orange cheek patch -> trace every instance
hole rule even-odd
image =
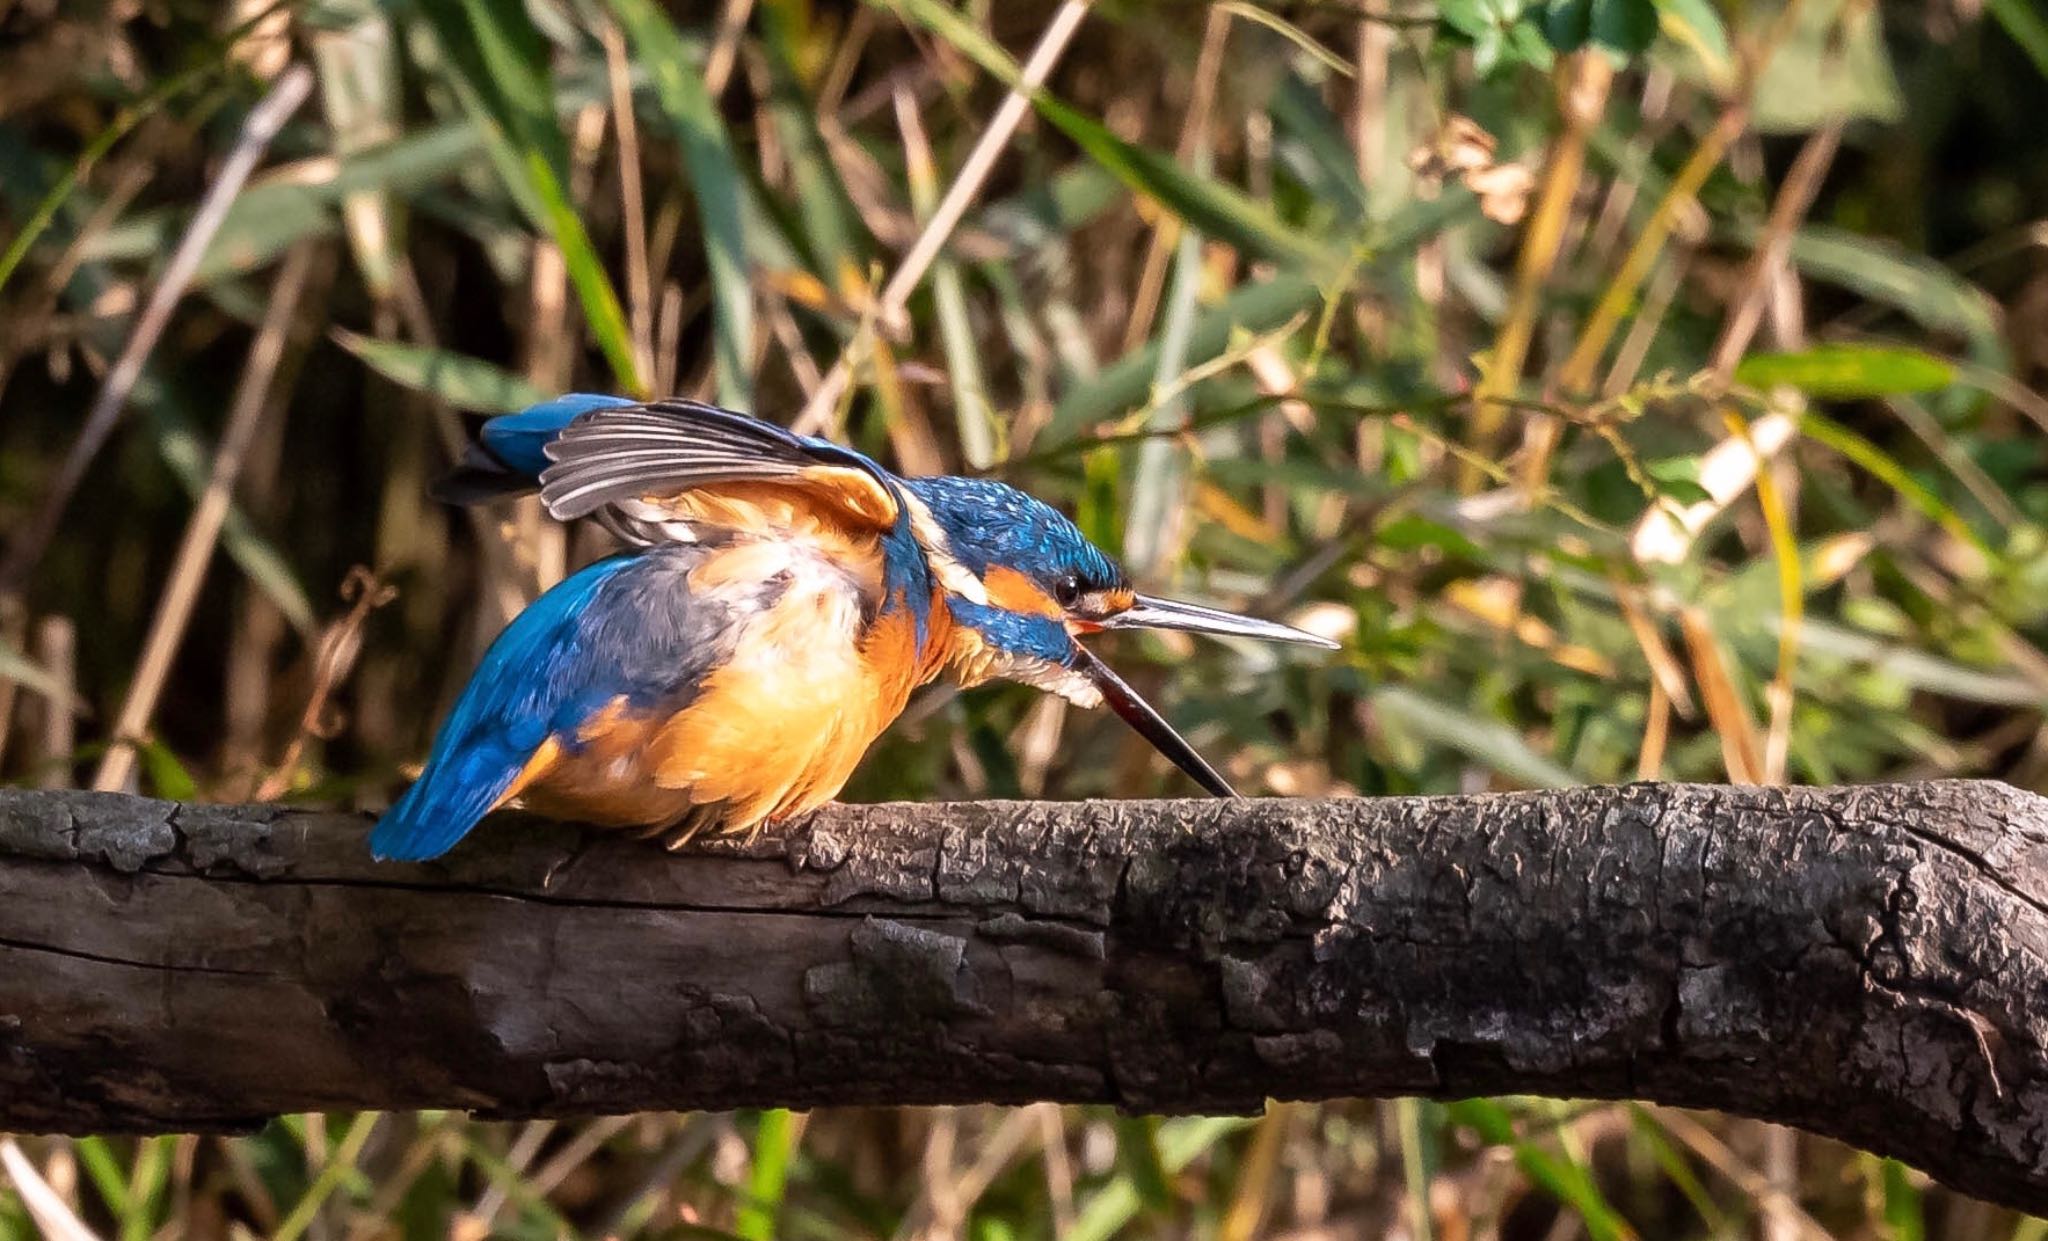
[[[984,576],[983,581],[991,604],[1008,611],[1054,617],[1064,617],[1064,611],[1057,603],[1026,575],[1002,566],[992,566]]]

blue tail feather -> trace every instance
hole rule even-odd
[[[592,410],[637,404],[629,398],[608,395],[573,393],[488,420],[481,429],[480,438],[485,448],[509,469],[535,479],[548,463],[545,448],[573,419]]]
[[[585,648],[598,593],[613,576],[633,563],[633,556],[620,556],[592,564],[548,591],[515,618],[491,645],[440,731],[421,776],[378,822],[369,840],[373,855],[386,860],[425,860],[445,854],[496,804],[540,745],[554,732],[573,732],[581,717],[607,696],[602,680],[616,673],[616,662]]]
[[[628,398],[593,394],[570,394],[512,413],[490,418],[478,430],[478,441],[468,446],[460,462],[433,485],[432,493],[443,502],[454,504],[476,504],[536,491],[540,472],[547,467],[546,448],[573,419],[591,410],[636,404]]]

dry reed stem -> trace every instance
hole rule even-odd
[[[125,346],[102,383],[80,431],[41,504],[0,563],[0,595],[19,593],[41,558],[73,494],[112,433],[153,349],[168,325],[171,314],[191,282],[206,251],[255,166],[290,116],[303,104],[313,88],[313,74],[301,63],[286,69],[248,115],[234,145],[204,197],[135,322]]]
[[[62,698],[44,698],[38,708],[39,723],[35,767],[38,788],[69,788],[73,780],[72,757],[77,747],[75,713]],[[76,698],[76,630],[68,617],[54,615],[41,618],[36,627],[36,652],[38,660],[61,691]]]
[[[1050,75],[1090,7],[1091,0],[1063,0],[1023,66],[1017,83],[1010,89],[944,196],[879,295],[875,315],[885,327],[900,320],[913,292],[979,192],[1031,105],[1031,97]],[[855,348],[861,343],[859,335],[845,348],[791,426],[800,432],[813,433],[827,426],[833,411],[850,386]]]
[[[1601,295],[1574,346],[1549,385],[1554,392],[1567,397],[1584,394],[1594,388],[1597,367],[1683,212],[1697,207],[1697,193],[1747,126],[1748,108],[1738,103],[1727,108],[1675,177]],[[1520,477],[1524,490],[1534,495],[1549,476],[1551,458],[1562,435],[1563,423],[1554,416],[1539,415],[1530,422]]]
[[[1689,506],[1677,517],[1662,505],[1650,505],[1637,522],[1630,542],[1637,561],[1645,563],[1680,563],[1688,553],[1696,533],[1750,487],[1761,464],[1773,458],[1791,439],[1795,424],[1785,413],[1772,412],[1750,426],[1745,443],[1730,437],[1704,455],[1701,474],[1712,499]],[[1791,167],[1770,212],[1764,234],[1749,263],[1735,306],[1712,353],[1711,370],[1725,382],[1749,347],[1760,322],[1774,273],[1786,264],[1791,235],[1811,208],[1840,138],[1824,129],[1808,140]]]
[[[0,1167],[14,1185],[22,1205],[48,1241],[99,1241],[98,1235],[81,1220],[33,1163],[13,1138],[0,1138]]]
[[[1773,1211],[1796,1226],[1798,1234],[1812,1241],[1833,1241],[1833,1235],[1806,1213],[1786,1190],[1773,1184],[1761,1173],[1747,1165],[1715,1134],[1690,1116],[1671,1108],[1649,1106],[1644,1110],[1668,1133],[1690,1149],[1718,1173],[1752,1199],[1763,1211]]]
[[[739,43],[753,7],[753,0],[726,0],[706,63],[704,81],[707,93],[715,101],[724,91],[737,60]]]
[[[1747,265],[1736,301],[1710,356],[1709,370],[1725,381],[1747,351],[1760,324],[1774,278],[1787,264],[1792,234],[1810,210],[1839,145],[1844,125],[1837,121],[1813,133],[1801,147],[1773,203],[1764,232]]]
[[[645,203],[641,178],[641,158],[626,47],[616,22],[608,21],[603,24],[602,35],[618,150],[619,181],[627,276],[629,320],[637,371],[651,379],[656,373],[654,354],[654,301],[652,275],[648,261]]]
[[[1513,394],[1520,384],[1543,295],[1560,250],[1583,171],[1587,140],[1604,111],[1612,80],[1612,68],[1600,52],[1590,51],[1577,54],[1559,69],[1559,103],[1564,126],[1547,155],[1543,177],[1516,262],[1515,280],[1508,311],[1473,396],[1471,434],[1475,450],[1484,452],[1498,434],[1507,412],[1495,399]],[[1476,491],[1484,476],[1468,465],[1459,470],[1459,492]]]
[[[27,611],[25,602],[17,596],[0,595],[0,648],[26,652]],[[19,688],[17,682],[0,675],[0,760],[4,758],[11,735]]]
[[[335,689],[348,678],[361,651],[362,630],[371,612],[396,598],[396,591],[360,564],[352,569],[342,585],[341,596],[351,604],[348,613],[325,628],[315,649],[313,673],[314,682],[298,726],[277,767],[254,792],[254,800],[274,801],[288,792],[309,739],[323,734],[329,701]]]
[[[145,733],[167,679],[173,659],[189,625],[209,563],[232,501],[234,487],[270,401],[271,392],[313,264],[314,246],[304,243],[288,252],[274,284],[268,308],[252,344],[205,487],[188,522],[142,648],[137,669],[111,730],[110,743],[92,783],[100,792],[125,789],[135,772],[136,744]]]
[[[1636,779],[1643,781],[1658,780],[1661,776],[1664,757],[1668,744],[1672,702],[1658,681],[1653,680],[1648,691],[1644,737],[1638,754]]]
[[[1228,10],[1220,6],[1209,9],[1190,94],[1190,100],[1176,144],[1176,160],[1183,164],[1191,163],[1199,146],[1206,144],[1231,16]],[[1126,355],[1137,349],[1149,336],[1164,288],[1166,273],[1183,227],[1179,217],[1162,211],[1151,233],[1119,352]]]
[[[1260,1235],[1260,1226],[1269,1214],[1283,1146],[1300,1105],[1283,1102],[1271,1102],[1255,1130],[1237,1185],[1218,1231],[1219,1241],[1252,1241]]]
[[[1720,742],[1728,778],[1737,785],[1762,783],[1763,766],[1754,723],[1729,671],[1707,613],[1695,606],[1687,606],[1680,611],[1680,622],[1708,719]]]

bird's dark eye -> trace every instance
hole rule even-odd
[[[1056,602],[1063,608],[1072,608],[1080,601],[1082,594],[1082,587],[1078,576],[1072,573],[1067,573],[1058,578],[1054,583],[1053,594]]]

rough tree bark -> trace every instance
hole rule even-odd
[[[1973,1194],[2048,1213],[2048,801],[1992,783],[1809,790],[1660,786],[1436,799],[837,806],[779,839],[710,843],[684,854],[516,817],[491,824],[444,865],[377,865],[366,858],[362,818],[268,808],[182,805],[110,795],[0,792],[0,1128],[74,1131],[242,1128],[287,1110],[459,1107],[499,1116],[770,1105],[1103,1099],[1140,1110],[1249,1110],[1274,1097],[1520,1093],[1654,1099],[1784,1121],[1902,1158]]]

